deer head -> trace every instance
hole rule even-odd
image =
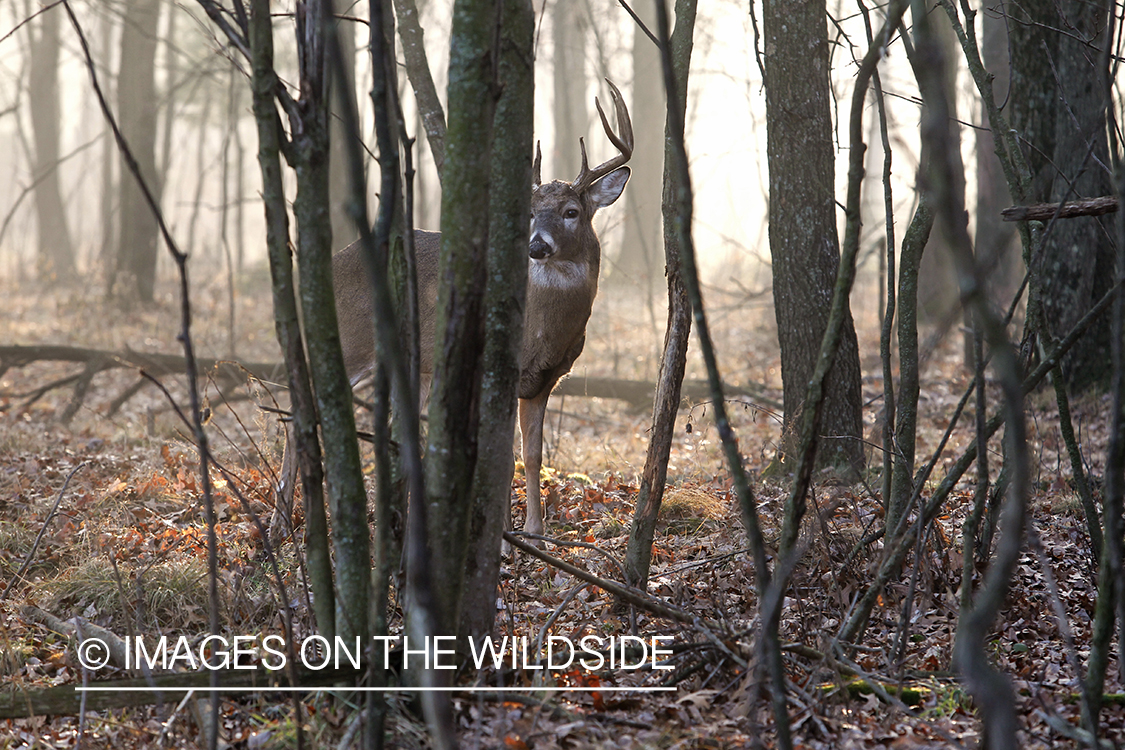
[[[600,247],[591,222],[596,211],[615,202],[622,192],[631,172],[625,165],[631,157],[634,139],[628,111],[617,87],[607,79],[614,102],[620,136],[613,131],[597,97],[595,103],[605,132],[620,154],[593,168],[589,168],[584,139],[580,139],[582,165],[579,175],[570,183],[558,180],[543,185],[541,178],[541,150],[538,144],[533,168],[533,185],[529,255],[532,261],[531,281],[535,282],[536,269],[552,258],[564,263],[593,255],[593,272],[596,278]]]

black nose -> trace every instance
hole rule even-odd
[[[537,236],[529,242],[529,256],[534,259],[543,259],[547,257],[551,254],[551,248],[549,244]]]

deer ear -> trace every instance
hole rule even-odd
[[[596,208],[603,208],[612,204],[619,198],[623,191],[631,173],[628,167],[623,166],[609,173],[592,185],[588,191],[588,197]]]

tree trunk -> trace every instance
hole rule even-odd
[[[569,180],[578,174],[580,166],[579,139],[585,134],[588,120],[586,98],[587,83],[585,65],[586,20],[580,3],[575,0],[555,3],[551,8],[553,53],[552,65],[554,98],[552,112],[554,120],[555,132],[551,163],[557,179]]]
[[[1013,246],[1015,235],[1014,226],[1001,220],[1000,211],[1012,203],[1000,161],[996,154],[994,138],[988,130],[975,130],[974,134],[977,172],[976,226],[974,244],[983,268],[989,270],[990,292],[995,300],[1006,300],[1013,293],[1018,282],[1019,257]],[[1007,32],[1004,19],[988,13],[979,15],[983,37],[981,47],[982,60],[987,70],[995,77],[993,85],[994,95],[998,102],[1008,99],[1010,72],[1008,61]],[[978,117],[978,124],[985,128],[989,126],[987,113],[982,109]]]
[[[683,133],[672,134],[673,118],[668,114],[665,127],[669,133],[665,148],[662,209],[665,258],[668,292],[668,315],[664,346],[653,409],[653,424],[626,556],[626,580],[630,585],[644,589],[647,584],[655,528],[664,492],[675,420],[679,408],[691,326],[691,307],[681,273],[682,265],[677,226],[679,193],[686,187],[677,178],[673,160],[672,145],[674,138],[682,138]],[[696,10],[696,0],[681,0],[677,3],[675,29],[669,41],[677,90],[676,104],[681,108],[676,122],[683,123],[686,110],[686,96]],[[660,80],[658,67],[651,75]]]
[[[173,153],[172,140],[178,120],[176,109],[177,94],[182,84],[180,72],[181,53],[174,42],[166,45],[166,64],[165,82],[166,92],[163,103],[166,113],[161,128],[160,145],[161,159],[157,173],[162,184],[169,171]],[[176,12],[169,12],[164,39],[169,40],[177,40],[177,24],[180,14]]]
[[[1021,5],[1027,16],[1010,25],[1012,44],[1012,126],[1021,133],[1032,178],[1033,199],[1052,203],[1111,194],[1106,137],[1106,96],[1109,79],[1103,56],[1090,51],[1104,47],[1104,30],[1108,19],[1105,7],[1068,0],[1058,3],[1041,0]],[[1052,339],[1064,335],[1110,287],[1113,265],[1111,223],[1094,216],[1057,221],[1046,237],[1040,256],[1032,261],[1035,298],[1030,314],[1034,328]],[[1078,388],[1108,379],[1110,330],[1108,319],[1102,317],[1061,363],[1069,385]],[[1035,315],[1036,300],[1042,313]],[[1071,29],[1067,34],[1053,29]]]
[[[770,181],[769,232],[773,270],[773,291],[781,354],[784,409],[783,451],[793,452],[798,444],[801,409],[827,323],[839,259],[834,190],[834,159],[825,3],[793,0],[769,0],[764,11],[766,62],[767,140]],[[830,371],[820,433],[828,437],[817,452],[819,465],[842,464],[857,471],[863,467],[860,373],[855,327],[849,311],[845,318],[840,350]]]
[[[486,331],[477,463],[473,484],[473,505],[469,537],[472,541],[466,563],[465,588],[461,610],[461,635],[477,639],[492,633],[500,562],[501,534],[510,517],[510,500],[514,470],[513,446],[523,333],[523,318],[528,272],[528,236],[531,193],[534,84],[532,57],[535,14],[530,0],[504,0],[500,58],[501,99],[497,102],[493,148],[489,233],[488,280],[485,299]]]
[[[632,57],[633,64],[632,113],[634,123],[635,153],[648,156],[632,163],[631,186],[625,197],[624,234],[621,249],[608,280],[612,283],[618,280],[625,285],[639,285],[647,293],[651,292],[656,277],[660,272],[660,257],[661,163],[655,156],[664,152],[664,133],[661,125],[665,112],[663,89],[661,82],[659,49],[639,27],[634,26]],[[638,15],[649,29],[655,28],[655,12],[652,2],[641,2],[634,5]]]
[[[959,292],[952,251],[946,238],[940,233],[933,233],[930,237],[918,271],[920,278],[926,279],[926,283],[918,287],[918,312],[919,322],[944,327],[940,330],[957,330],[956,321],[961,320]],[[939,15],[939,21],[933,25],[935,34],[949,63],[945,68],[942,84],[953,117],[957,117],[956,106],[957,61],[961,59],[959,44],[950,24],[946,22],[943,15]],[[971,347],[966,344],[964,363],[967,371],[972,371]],[[971,330],[971,325],[965,320],[964,330]],[[967,334],[966,342],[971,341],[971,334]]]
[[[446,128],[444,111],[433,80],[423,41],[423,32],[419,19],[419,9],[413,0],[393,0],[402,47],[405,67],[418,107],[436,170],[440,178],[443,172]]]
[[[441,276],[438,295],[435,330],[438,338],[434,356],[426,454],[427,522],[431,576],[438,617],[435,635],[452,635],[457,632],[468,539],[473,479],[477,463],[484,333],[484,303],[489,232],[489,189],[496,82],[492,48],[499,10],[496,0],[457,0],[454,10],[450,57],[449,113],[442,195]]]
[[[346,153],[344,141],[346,131],[342,124],[338,101],[334,95],[331,105],[332,116],[330,120],[330,153],[329,175],[330,215],[334,247],[344,247],[358,238],[355,223],[346,211],[349,192]],[[333,24],[338,37],[347,81],[333,80],[332,85],[344,87],[344,95],[355,99],[355,50],[356,44],[355,23],[349,20],[340,20]]]
[[[294,212],[298,226],[297,249],[301,301],[307,351],[320,419],[325,456],[325,468],[335,554],[337,592],[337,632],[346,639],[367,635],[370,562],[365,490],[355,431],[352,394],[342,358],[332,281],[331,258],[332,245],[328,191],[328,129],[327,42],[332,29],[331,0],[309,0],[297,5],[297,34],[303,48],[300,73],[300,123],[291,127],[297,184]]]
[[[335,635],[334,591],[323,490],[323,470],[317,432],[315,405],[299,323],[290,247],[289,225],[280,155],[282,135],[275,102],[277,78],[273,65],[273,42],[268,0],[252,0],[248,39],[251,50],[253,106],[259,138],[258,160],[261,172],[276,335],[284,353],[293,415],[292,436],[295,444],[289,448],[300,463],[305,512],[305,553],[312,591],[317,633],[331,640]]]
[[[893,536],[914,490],[919,391],[918,307],[919,268],[933,226],[933,212],[928,200],[923,196],[905,233],[901,247],[898,292],[898,331],[900,375],[895,421],[895,438],[891,447],[894,453],[890,493],[884,500],[888,535]]]
[[[62,198],[58,169],[60,141],[60,123],[58,79],[61,11],[50,10],[40,14],[36,34],[33,27],[30,49],[29,96],[35,146],[34,189],[38,242],[37,267],[39,280],[50,282],[71,280],[75,274],[75,257],[68,226],[67,215]]]
[[[103,141],[100,158],[101,165],[99,205],[99,213],[101,224],[100,246],[98,250],[99,276],[109,290],[112,286],[116,271],[116,241],[114,181],[114,166],[117,161],[117,146],[107,121],[103,126]],[[107,67],[112,67],[115,25],[117,19],[111,14],[103,14],[99,20],[100,28],[100,53]],[[111,91],[112,81],[107,77],[103,84],[107,98],[112,96]]]
[[[141,174],[154,196],[161,193],[155,162],[155,145],[157,133],[157,99],[155,87],[155,63],[158,24],[161,6],[160,0],[136,0],[125,5],[117,95],[119,126],[135,157]],[[148,303],[153,300],[157,257],[157,223],[138,185],[126,166],[122,163],[120,185],[119,244],[113,293],[127,303],[133,299]]]

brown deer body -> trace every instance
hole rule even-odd
[[[591,222],[596,211],[618,200],[630,175],[625,165],[632,153],[633,137],[628,113],[617,89],[610,82],[621,136],[614,134],[599,103],[598,108],[606,133],[621,154],[593,169],[588,169],[584,144],[582,148],[582,171],[573,182],[556,181],[540,184],[541,157],[537,150],[534,168],[525,324],[520,362],[519,415],[523,457],[527,479],[527,513],[524,530],[537,534],[543,533],[543,512],[540,497],[543,423],[548,399],[553,388],[569,371],[585,345],[585,330],[597,291],[601,247]],[[353,386],[373,369],[375,361],[371,294],[358,245],[351,245],[333,258],[336,304],[345,364]],[[415,243],[421,339],[421,370],[424,394],[431,374],[437,294],[440,233],[415,231]]]

